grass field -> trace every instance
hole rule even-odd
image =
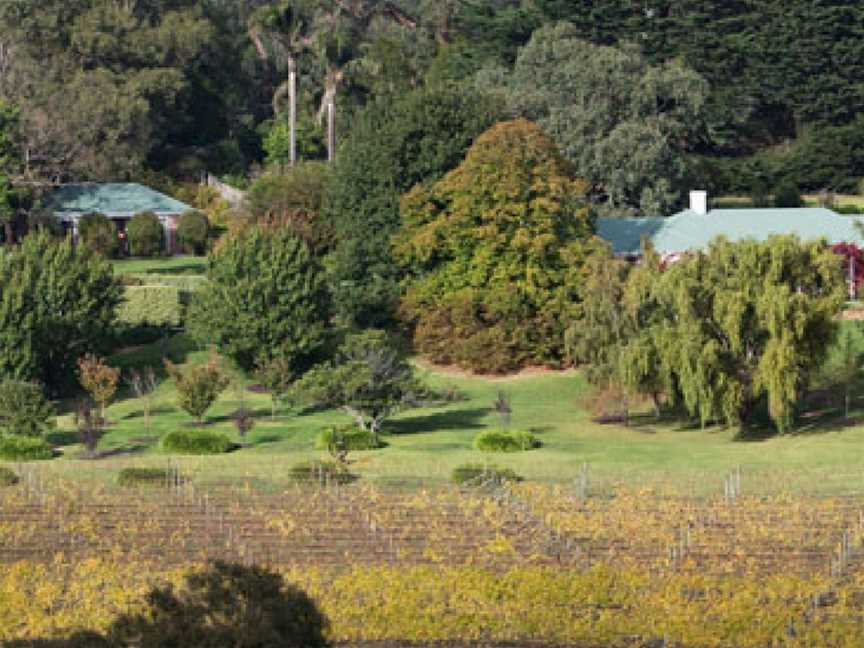
[[[816,417],[793,433],[754,441],[739,441],[735,430],[718,428],[701,429],[673,421],[658,421],[649,416],[636,417],[630,426],[595,424],[582,404],[588,388],[577,372],[530,372],[518,378],[484,378],[419,368],[419,372],[430,385],[442,391],[456,389],[465,399],[437,407],[404,411],[385,424],[385,449],[351,453],[352,469],[365,480],[411,485],[446,482],[453,468],[464,463],[492,463],[511,468],[529,480],[541,482],[568,482],[580,476],[586,463],[593,488],[600,490],[619,484],[710,494],[721,490],[724,477],[740,466],[750,492],[864,493],[864,464],[860,450],[864,437],[864,427]],[[121,466],[179,464],[199,481],[245,480],[264,485],[282,483],[291,464],[327,453],[315,449],[315,435],[326,426],[351,421],[340,411],[281,411],[271,420],[270,396],[248,390],[252,380],[238,376],[208,413],[206,428],[226,433],[245,447],[221,457],[179,457],[163,454],[157,444],[161,434],[192,425],[192,419],[177,407],[173,384],[164,380],[156,394],[154,415],[148,428],[144,423],[142,403],[124,393],[108,410],[109,430],[100,445],[101,459],[80,460],[70,415],[61,416],[52,440],[62,447],[63,457],[43,467],[71,475],[112,478]],[[532,430],[542,441],[542,448],[515,454],[486,454],[472,449],[472,439],[479,430],[500,425],[492,404],[500,389],[509,395],[513,410],[511,428]],[[162,348],[159,343],[122,352],[111,360],[122,369],[146,365],[161,367]],[[170,339],[163,351],[176,362],[200,362],[207,356],[182,335]],[[256,425],[244,441],[239,438],[229,417],[242,400],[256,412]]]
[[[130,258],[111,261],[116,274],[132,273],[179,274],[203,274],[206,269],[207,257],[175,256],[166,258]]]

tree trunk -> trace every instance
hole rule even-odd
[[[335,160],[336,136],[335,114],[336,110],[335,105],[335,89],[334,87],[327,104],[327,138],[328,162],[331,163]]]
[[[14,229],[11,221],[4,221],[4,228],[6,243],[8,245],[14,245],[15,241]]]
[[[845,388],[844,400],[845,410],[845,418],[849,420],[850,406],[850,390],[848,382]]]
[[[289,157],[289,166],[294,167],[297,161],[296,152],[296,111],[297,105],[296,82],[296,59],[291,55],[288,60],[289,76],[289,130],[290,136]]]
[[[661,415],[661,410],[660,395],[656,392],[652,392],[651,395],[653,406],[655,418],[659,419]]]

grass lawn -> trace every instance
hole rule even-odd
[[[464,463],[492,463],[511,468],[527,479],[548,482],[571,483],[587,463],[591,490],[602,493],[617,484],[671,492],[708,494],[722,492],[723,478],[740,465],[746,492],[864,493],[864,426],[843,427],[814,423],[796,433],[754,441],[738,441],[733,430],[714,428],[704,430],[646,416],[637,419],[630,427],[596,424],[579,403],[588,388],[577,372],[530,373],[521,377],[493,379],[418,369],[427,382],[440,389],[456,388],[466,398],[440,407],[404,411],[385,425],[387,448],[351,453],[352,469],[367,481],[404,485],[437,484],[446,482],[453,468]],[[166,432],[192,425],[191,418],[177,407],[172,383],[165,381],[156,393],[155,412],[149,427],[145,426],[141,402],[124,394],[108,409],[109,430],[99,446],[105,456],[96,460],[79,460],[70,415],[62,416],[53,440],[64,446],[62,459],[40,465],[39,470],[111,481],[120,467],[135,465],[177,465],[198,483],[239,480],[264,487],[283,484],[288,467],[301,460],[327,455],[314,447],[315,435],[327,425],[350,422],[341,411],[281,411],[271,420],[269,395],[242,390],[239,382],[226,390],[208,414],[207,428],[226,433],[240,443],[230,417],[242,398],[256,413],[257,423],[239,450],[219,457],[178,457],[161,453],[157,439]],[[532,430],[543,442],[542,448],[516,454],[486,454],[472,449],[472,439],[479,430],[499,425],[492,404],[501,389],[509,395],[513,411],[511,427]],[[159,343],[114,356],[113,363],[124,368],[143,365],[161,366],[161,351]],[[175,361],[204,361],[207,353],[195,350],[183,335],[171,338],[164,352]]]
[[[111,261],[116,274],[137,273],[173,274],[203,274],[206,269],[207,257],[185,256],[175,256],[171,257],[151,258],[130,258]]]

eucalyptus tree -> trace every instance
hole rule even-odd
[[[373,22],[377,19],[385,19],[410,29],[417,29],[418,21],[391,2],[384,0],[319,0],[316,23],[315,49],[324,66],[323,92],[317,118],[319,124],[327,119],[327,141],[328,161],[334,162],[336,147],[336,100],[338,89],[352,69],[359,66],[362,55],[362,46],[369,35]]]
[[[650,214],[666,213],[677,204],[680,186],[686,170],[682,153],[686,151],[700,120],[708,92],[707,83],[697,74],[675,60],[656,66],[649,65],[636,46],[611,47],[595,45],[581,38],[577,28],[567,22],[539,28],[520,52],[513,73],[510,91],[512,107],[517,112],[537,121],[557,141],[580,175],[594,183],[598,194],[605,196],[605,207],[619,213],[638,210]]]
[[[297,61],[299,56],[313,45],[314,41],[312,30],[313,20],[313,3],[309,0],[290,0],[279,5],[266,6],[259,9],[250,18],[248,32],[261,61],[272,61],[278,65],[283,64],[287,66],[288,76],[287,80],[278,86],[272,99],[273,111],[276,116],[281,112],[281,101],[287,92],[288,97],[289,111],[289,163],[292,167],[296,163],[297,113]]]

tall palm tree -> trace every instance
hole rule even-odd
[[[278,66],[283,64],[287,66],[288,79],[277,87],[272,100],[274,115],[279,115],[281,111],[281,100],[288,92],[290,145],[289,150],[289,164],[293,167],[296,161],[297,79],[297,60],[301,53],[314,43],[312,32],[312,0],[287,0],[278,5],[263,6],[251,16],[248,25],[248,33],[261,60],[267,62],[271,61]]]

